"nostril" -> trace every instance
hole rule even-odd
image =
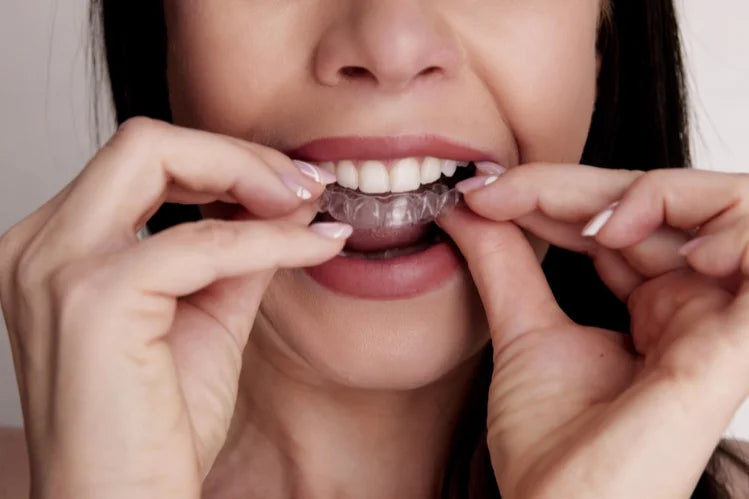
[[[419,71],[407,74],[398,72],[392,74],[388,74],[384,70],[380,73],[374,72],[368,68],[363,66],[344,66],[339,69],[338,73],[342,79],[352,81],[370,81],[383,84],[395,85],[399,88],[403,87],[415,77],[420,79],[423,78],[429,79],[430,77],[437,76],[443,73],[444,68],[435,65],[427,67]]]
[[[440,67],[436,66],[432,66],[423,70],[418,74],[421,76],[431,76],[441,72],[442,70]]]
[[[340,69],[340,73],[347,78],[356,79],[364,77],[375,77],[367,68],[358,66],[347,66]]]

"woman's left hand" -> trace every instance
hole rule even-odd
[[[494,348],[494,372],[489,399],[488,442],[496,477],[505,497],[538,498],[563,497],[588,498],[615,497],[688,498],[732,416],[749,393],[749,176],[691,170],[660,170],[648,173],[581,166],[536,164],[512,169],[490,185],[466,194],[467,209],[458,209],[438,221],[463,252],[486,309]],[[552,295],[534,253],[518,226],[554,244],[592,255],[602,280],[629,306],[632,322],[631,336],[575,324],[562,313]],[[582,235],[584,225],[593,220],[594,238]]]

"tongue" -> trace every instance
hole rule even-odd
[[[430,232],[431,224],[421,224],[395,229],[359,229],[355,230],[348,240],[346,246],[347,249],[359,252],[371,252],[394,248],[401,248],[411,246],[425,238]]]

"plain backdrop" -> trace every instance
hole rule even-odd
[[[94,151],[89,70],[87,63],[87,0],[0,0],[0,81],[0,233],[45,202],[74,177]],[[745,121],[749,115],[749,43],[749,2],[745,0],[676,0],[680,4],[694,110],[695,164],[702,168],[733,170],[749,169],[749,143]],[[6,331],[3,322],[0,326],[0,425],[20,425],[21,415]],[[737,416],[729,431],[733,436],[749,439],[749,403]]]

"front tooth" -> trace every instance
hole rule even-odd
[[[418,189],[421,183],[420,165],[418,160],[414,158],[405,158],[395,162],[391,168],[390,173],[390,190],[395,193],[412,191]]]
[[[353,161],[344,160],[339,162],[336,167],[337,183],[344,187],[355,190],[359,187],[359,175]]]
[[[452,177],[455,173],[457,169],[458,162],[454,160],[443,160],[441,170],[444,175],[448,177]]]
[[[420,177],[421,184],[428,184],[439,180],[442,173],[442,160],[432,157],[426,157],[422,163]]]
[[[359,170],[359,188],[362,192],[370,194],[384,193],[390,191],[390,179],[387,169],[384,164],[380,161],[369,160],[362,163]]]

